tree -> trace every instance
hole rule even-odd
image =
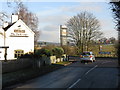
[[[64,53],[64,52],[63,48],[57,47],[53,48],[52,50],[53,56],[54,54],[57,58],[61,58]]]
[[[34,31],[35,35],[35,44],[36,44],[39,38],[40,32],[39,34],[38,27],[38,17],[36,15],[29,11],[28,10],[24,5],[22,2],[20,2],[17,7],[19,8],[16,10],[16,15],[18,13],[20,19],[22,19],[30,28],[31,29]]]
[[[113,1],[115,0],[111,0],[110,4],[112,5],[111,9],[112,9],[114,15],[114,19],[115,19],[118,33],[118,49],[117,51],[118,55],[119,60],[120,58],[120,54],[119,56],[120,50],[120,0],[116,0],[116,2]],[[119,61],[119,66],[120,64],[120,59]]]
[[[42,48],[47,49],[51,51],[53,51],[51,50],[57,46],[53,45],[45,45],[47,46],[43,46]]]
[[[8,15],[4,12],[0,12],[0,25],[2,25],[4,21],[4,19],[8,17]]]
[[[113,44],[115,44],[116,40],[114,37],[110,37],[112,38],[109,38],[109,41]]]
[[[100,25],[98,19],[96,19],[95,15],[94,17],[92,13],[86,12],[82,12],[78,14],[77,15],[72,17],[67,23],[68,31],[68,33],[72,41],[74,41],[74,43],[77,47],[78,48],[78,52],[83,52],[87,46],[87,50],[88,49],[90,42],[91,44],[93,40],[100,38],[100,37],[102,34],[103,33],[99,31],[100,29]]]
[[[19,19],[23,20],[28,27],[35,33],[35,40],[34,38],[35,45],[36,45],[40,35],[40,32],[38,28],[38,21],[39,23],[38,18],[39,17],[35,16],[37,15],[29,11],[25,5],[20,1],[22,0],[14,0],[15,5],[16,4],[14,13],[17,14],[18,14]],[[11,5],[12,7],[11,2],[7,2],[8,6],[11,7]]]
[[[38,57],[47,56],[48,57],[52,55],[52,52],[50,50],[42,48],[43,49],[39,49],[35,51],[35,55]]]
[[[107,39],[108,38],[104,37],[100,39],[99,38],[100,44],[105,44]]]
[[[75,46],[62,46],[63,49],[65,54],[67,55],[74,56],[78,54]]]
[[[120,0],[117,0],[115,3],[114,0],[110,0],[112,1],[110,2],[112,6],[112,8],[111,8],[113,12],[114,16],[114,18],[116,21],[117,30],[120,31]]]

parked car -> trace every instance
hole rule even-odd
[[[88,61],[92,62],[95,62],[95,57],[93,53],[94,52],[84,52],[81,54],[80,55],[81,62],[90,62]]]

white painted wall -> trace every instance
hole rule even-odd
[[[34,34],[32,30],[30,30],[30,28],[26,26],[24,22],[20,20],[17,21],[17,22],[6,31],[6,46],[10,46],[9,47],[7,50],[7,59],[15,59],[14,56],[14,50],[18,50],[19,49],[24,50],[24,53],[34,52]],[[17,29],[21,30],[25,30],[25,33],[17,33],[13,31],[15,30],[19,30]],[[16,33],[17,34],[25,34],[24,36],[22,35],[23,37],[16,37]],[[13,37],[10,36],[14,34],[15,36],[11,36]],[[24,37],[26,35],[28,37]],[[21,27],[18,27],[19,26]]]

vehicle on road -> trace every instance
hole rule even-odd
[[[93,53],[94,52],[84,52],[80,54],[81,63],[84,62],[90,62],[88,61],[92,62],[95,62],[96,60],[95,61],[95,57]]]

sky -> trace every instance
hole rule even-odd
[[[115,29],[115,20],[113,19],[113,15],[111,9],[110,10],[111,5],[106,2],[103,1],[99,2],[87,2],[87,0],[83,1],[82,0],[80,1],[77,0],[76,2],[72,1],[72,2],[64,0],[59,1],[59,0],[56,2],[53,0],[50,2],[49,0],[49,2],[45,0],[44,2],[42,1],[36,0],[33,2],[34,1],[28,2],[23,2],[24,4],[28,9],[30,11],[36,14],[39,19],[39,24],[40,36],[39,40],[41,41],[50,42],[60,42],[60,37],[59,32],[60,34],[59,26],[61,25],[65,25],[69,19],[75,16],[83,11],[87,11],[94,14],[93,15],[100,21],[101,26],[101,30],[104,34],[103,36],[107,38],[114,37],[117,39],[118,33]],[[6,2],[0,2],[0,12],[2,11],[6,12],[9,16],[13,13],[15,8],[13,3],[13,7],[12,5],[11,8],[7,6]]]

